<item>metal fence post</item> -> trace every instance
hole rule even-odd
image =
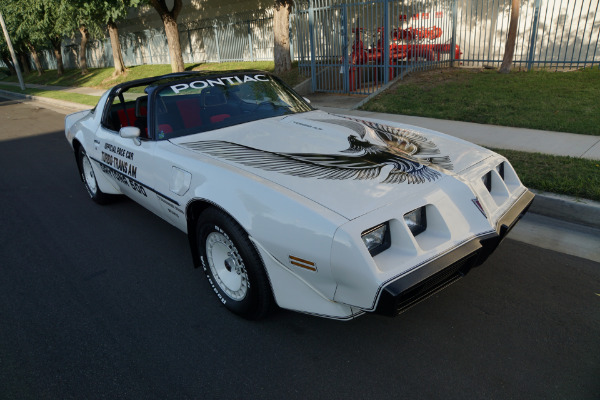
[[[452,67],[454,67],[455,57],[456,37],[457,15],[457,0],[453,0],[452,7],[452,27],[451,46],[450,50],[451,54],[450,65]]]
[[[215,41],[217,53],[217,62],[221,62],[220,50],[219,43],[218,33],[217,26],[213,24],[213,28],[215,37]]]
[[[315,42],[314,33],[314,14],[313,1],[309,0],[309,38],[310,42],[311,62],[311,91],[315,92],[317,87],[316,82],[316,62],[315,47],[314,40]]]
[[[248,33],[248,38],[250,54],[250,61],[254,61],[253,48],[252,38],[251,29],[251,23],[249,20],[247,25],[248,27],[247,31]]]
[[[290,58],[293,63],[294,60],[294,54],[293,35],[292,25],[291,20],[293,15],[290,13],[288,16],[288,33],[290,48]]]
[[[381,36],[383,47],[382,46],[383,56],[383,61],[384,66],[383,73],[383,80],[384,84],[389,82],[389,74],[390,62],[389,57],[390,53],[389,48],[390,29],[389,24],[389,1],[385,0],[384,5],[384,24],[383,28],[382,37]]]
[[[186,27],[187,31],[188,40],[190,55],[190,61],[188,62],[192,63],[195,62],[193,53],[192,42],[190,33],[189,26]]]
[[[527,66],[527,71],[531,70],[533,63],[535,48],[536,43],[537,39],[537,30],[539,18],[539,14],[540,4],[541,0],[535,0],[534,11],[534,17],[532,25],[532,29],[530,41],[529,52]]]
[[[151,48],[151,44],[153,36],[152,34],[152,37],[150,41],[147,41],[147,46],[149,55],[150,63],[150,64],[154,64],[153,60],[153,56]]]
[[[349,82],[350,78],[348,52],[348,32],[349,30],[347,24],[348,24],[347,13],[347,5],[348,4],[344,3],[342,9],[342,21],[341,32],[342,36],[343,62],[343,89],[344,93],[349,93]]]

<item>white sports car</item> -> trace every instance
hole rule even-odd
[[[347,320],[370,311],[394,316],[464,275],[469,269],[482,263],[526,210],[534,197],[521,183],[510,163],[498,154],[442,133],[388,122],[327,113],[316,110],[277,78],[262,71],[233,71],[218,74],[180,73],[123,83],[106,92],[94,109],[68,115],[65,122],[66,136],[73,149],[81,177],[92,200],[104,204],[113,195],[124,194],[188,234],[195,267],[201,266],[218,299],[231,311],[251,320],[263,317],[273,305],[319,316]]]

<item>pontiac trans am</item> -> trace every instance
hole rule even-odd
[[[187,234],[195,267],[201,267],[219,301],[232,312],[249,319],[263,318],[273,306],[340,320],[351,319],[369,311],[394,316],[462,276],[472,268],[484,262],[526,210],[534,197],[522,184],[508,160],[494,152],[441,133],[405,125],[346,115],[336,115],[313,109],[310,104],[274,76],[260,71],[232,71],[218,74],[184,73],[166,75],[119,84],[103,95],[95,108],[66,116],[65,134],[73,150],[81,178],[91,200],[104,205],[115,195],[128,196]]]

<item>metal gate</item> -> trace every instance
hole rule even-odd
[[[510,17],[511,0],[435,0],[431,1],[373,0],[307,0],[296,2],[293,21],[295,33],[295,55],[302,73],[312,76],[312,91],[363,94],[372,94],[392,79],[407,72],[447,66],[487,66],[498,67],[502,61]],[[599,0],[522,0],[514,62],[519,67],[530,69],[534,67],[567,68],[600,65],[600,52],[597,51],[600,27]]]
[[[455,45],[452,18],[451,2],[437,1],[407,3],[385,0],[375,0],[342,2],[333,0],[313,0],[307,3],[299,3],[295,9],[296,45],[299,66],[305,73],[310,71],[314,91],[366,94],[372,93],[390,80],[406,71],[431,68],[441,65],[449,65],[460,57],[460,49]]]

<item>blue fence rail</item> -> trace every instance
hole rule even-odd
[[[390,80],[409,71],[452,66],[498,67],[502,61],[509,23],[511,0],[433,0],[429,1],[367,0],[306,0],[297,2],[293,18],[296,57],[303,72],[312,76],[313,91],[366,94],[373,93]],[[522,0],[514,61],[517,68],[569,68],[590,67],[600,64],[600,53],[597,48],[600,28],[599,0]]]

